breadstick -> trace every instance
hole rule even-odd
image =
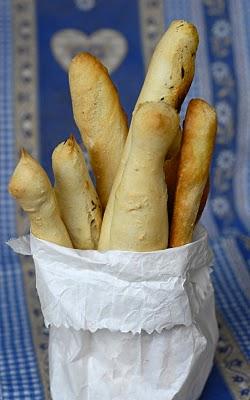
[[[183,20],[174,20],[171,24],[160,40],[155,49],[148,68],[147,74],[138,99],[135,107],[135,111],[139,104],[149,101],[163,101],[170,105],[179,111],[193,80],[195,69],[195,59],[199,41],[197,29],[194,25]],[[179,150],[181,140],[181,136],[179,133],[168,151],[167,158],[171,158],[175,156]]]
[[[98,243],[101,227],[102,215],[100,202],[95,189],[89,175],[82,151],[72,135],[70,138],[56,147],[52,155],[52,163],[55,179],[55,190],[62,218],[70,235],[74,247],[80,249],[95,249]]]
[[[183,137],[180,154],[180,158],[177,177],[177,184],[175,196],[173,215],[170,233],[170,247],[175,247],[183,245],[192,241],[193,231],[203,191],[207,181],[209,173],[209,169],[213,151],[217,126],[216,115],[215,110],[207,103],[203,100],[199,99],[194,99],[189,102],[186,114],[183,132]]]
[[[157,45],[152,57],[144,83],[135,108],[136,109],[138,105],[147,101],[163,101],[175,108],[175,109],[180,110],[181,105],[189,89],[193,79],[195,68],[195,58],[199,40],[198,33],[194,25],[183,20],[175,20],[170,25],[167,31],[166,31]]]
[[[100,250],[115,249],[135,251],[151,251],[166,248],[168,240],[167,189],[164,177],[163,167],[166,154],[179,129],[179,116],[172,107],[160,102],[154,103],[149,102],[141,105],[135,113],[130,131],[130,140],[126,142],[122,160],[113,186],[104,216],[98,249]]]
[[[111,188],[119,165],[126,139],[128,130],[127,119],[120,103],[118,93],[110,78],[106,69],[95,57],[87,53],[80,53],[73,58],[70,65],[69,72],[69,79],[72,101],[74,117],[76,123],[80,131],[84,143],[90,155],[91,162],[96,179],[97,192],[99,196],[103,209],[106,206]]]
[[[165,180],[167,185],[168,195],[168,201],[167,206],[168,210],[169,226],[171,226],[172,214],[173,216],[174,198],[176,189],[177,179],[177,174],[179,162],[179,153],[178,151],[177,155],[170,159],[165,161],[164,167],[165,175]]]
[[[174,204],[174,200],[177,182],[177,175],[179,163],[179,152],[176,156],[170,159],[165,161],[164,167],[165,173],[165,180],[167,185],[168,191],[168,208],[169,226],[171,226]],[[196,223],[200,220],[202,214],[205,207],[209,192],[209,177],[208,177],[201,199],[198,212],[197,214]]]
[[[29,216],[31,228],[31,232],[38,238],[55,243],[59,245],[72,248],[72,244],[66,228],[61,218],[53,188],[46,173],[36,160],[31,157],[25,150],[22,150],[19,162],[11,178],[9,185],[9,192],[17,201],[21,207]]]

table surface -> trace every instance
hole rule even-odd
[[[213,369],[200,400],[250,399],[250,374],[247,362],[250,356],[249,336],[250,282],[249,276],[250,180],[249,158],[250,94],[250,4],[248,0],[108,0],[45,0],[35,2],[31,0],[0,1],[0,196],[1,274],[0,305],[1,343],[0,360],[0,399],[49,399],[48,360],[47,352],[48,332],[44,327],[36,290],[33,264],[29,257],[19,257],[11,252],[4,243],[7,239],[28,232],[28,219],[15,205],[7,192],[7,183],[17,161],[20,148],[24,147],[39,159],[52,179],[51,166],[51,154],[54,147],[71,133],[79,137],[72,115],[67,74],[68,63],[75,53],[82,50],[96,54],[109,69],[112,78],[119,90],[122,103],[129,117],[141,87],[152,51],[163,31],[173,19],[186,19],[193,22],[198,28],[200,39],[195,78],[181,112],[182,118],[188,102],[192,97],[200,97],[215,105],[218,116],[218,130],[216,147],[211,170],[211,191],[202,221],[208,229],[214,254],[214,266],[213,281],[215,289],[217,314],[220,327],[220,336]]]

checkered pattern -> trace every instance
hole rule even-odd
[[[15,147],[12,120],[12,79],[11,75],[12,67],[11,20],[11,2],[4,0],[0,0],[0,7],[0,121],[0,200],[1,204],[0,211],[0,242],[1,250],[0,267],[1,279],[0,302],[0,371],[1,393],[3,400],[20,400],[43,399],[43,389],[40,381],[27,310],[24,295],[23,281],[20,263],[17,256],[10,251],[4,243],[10,237],[15,236],[15,211],[14,204],[7,192],[7,186],[9,178],[14,166],[14,151]]]
[[[226,194],[220,191],[220,187],[212,190],[211,200],[223,195],[230,206],[231,218],[220,218],[214,211],[210,201],[204,221],[211,235],[215,258],[215,269],[213,278],[216,295],[217,307],[233,333],[243,353],[250,358],[250,347],[248,330],[250,322],[249,283],[249,270],[247,266],[247,247],[243,244],[246,233],[247,210],[250,194],[245,195],[250,186],[242,172],[248,171],[246,164],[239,168],[240,163],[244,163],[245,157],[248,153],[249,145],[249,80],[248,73],[250,65],[250,27],[249,23],[250,11],[249,0],[231,0],[218,2],[190,0],[165,0],[165,16],[166,26],[171,20],[183,18],[194,22],[199,28],[200,42],[195,79],[183,108],[185,111],[188,100],[192,97],[203,97],[215,105],[222,100],[227,104],[233,124],[231,143],[220,144],[216,147],[215,162],[223,149],[231,152],[237,161],[239,180],[232,177],[227,183],[229,188]],[[0,399],[44,399],[43,389],[40,380],[24,293],[22,272],[18,258],[3,243],[8,239],[16,235],[14,202],[10,198],[7,192],[7,184],[15,163],[15,135],[13,131],[12,67],[11,8],[11,1],[0,0],[0,205],[0,244],[1,248],[0,269],[1,284],[0,293]],[[230,71],[230,78],[234,85],[231,93],[221,98],[221,88],[212,77],[213,67],[216,63],[226,65]],[[45,7],[40,12],[44,24],[46,10],[50,14],[59,6],[59,0],[36,2],[38,8],[37,13],[39,19],[39,7]],[[81,12],[74,16],[86,19],[89,31],[101,28],[99,24],[102,19],[112,24],[108,17],[93,19],[90,26],[89,14]],[[51,55],[46,53],[49,46],[45,45],[43,50],[41,45],[39,50],[44,52],[43,63],[50,62],[50,69],[56,68],[56,63],[51,63]],[[73,27],[85,26],[84,23],[76,23],[74,17],[67,21],[65,11],[63,25]],[[128,93],[129,89],[122,87],[124,79],[120,79],[121,98],[129,98],[136,93]],[[224,57],[212,51],[212,38],[214,46],[221,46],[228,51]],[[58,131],[65,132],[65,118],[61,118],[55,122]],[[128,22],[120,18],[118,28],[124,33]],[[60,7],[67,10],[70,0],[60,0]],[[123,70],[123,75],[127,77],[128,63],[120,66],[119,73]],[[43,132],[43,141],[47,144],[51,138]],[[207,391],[202,398],[210,398],[210,381]],[[43,107],[51,109],[51,102],[46,100],[47,104],[43,103]],[[63,99],[63,88],[59,80],[54,87],[61,87]],[[214,161],[212,177],[214,177],[217,165]],[[225,232],[231,234],[230,238],[223,237]],[[144,3],[156,4],[157,0],[149,1]],[[55,93],[48,91],[46,99]],[[100,2],[95,2],[103,8],[101,12],[106,12]],[[47,170],[51,166],[43,160]],[[218,385],[218,376],[212,383]],[[61,107],[57,104],[58,116]],[[220,392],[219,398],[228,398],[223,396]],[[114,8],[118,1],[112,3]],[[53,137],[59,141],[63,138]],[[52,21],[54,17],[48,14]],[[40,94],[40,99],[43,94],[43,89]],[[241,398],[246,398],[244,392]]]
[[[250,359],[250,338],[248,333],[250,324],[250,302],[239,283],[231,265],[234,261],[229,258],[227,253],[225,250],[225,238],[212,243],[215,259],[215,270],[213,276],[213,282],[216,294],[217,307],[218,307],[231,329],[245,355]]]

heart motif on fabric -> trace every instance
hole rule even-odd
[[[72,58],[80,51],[88,52],[96,56],[107,68],[110,74],[116,70],[121,64],[127,53],[127,42],[124,36],[120,32],[110,29],[101,29],[89,35],[86,34],[78,30],[70,29],[65,29],[54,34],[51,40],[51,48],[54,56],[57,61],[64,70],[67,71]]]

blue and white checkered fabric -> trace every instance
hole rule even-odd
[[[93,51],[108,61],[110,48],[100,41],[100,29],[111,29],[115,44],[119,38],[120,47],[112,71],[112,77],[119,90],[126,111],[130,116],[144,76],[144,59],[147,53],[145,42],[152,43],[160,24],[167,26],[171,20],[184,18],[195,23],[199,30],[200,42],[195,79],[183,108],[192,97],[201,97],[215,105],[218,116],[218,136],[211,174],[212,189],[203,220],[209,232],[215,258],[215,268],[213,276],[218,311],[230,332],[229,339],[224,334],[226,330],[222,327],[223,338],[216,356],[217,361],[200,400],[211,400],[250,399],[250,375],[246,368],[245,360],[250,358],[250,279],[249,275],[250,185],[249,152],[250,102],[250,5],[249,0],[138,0],[111,0],[107,3],[102,0],[45,0],[36,3],[31,0],[0,0],[0,244],[1,248],[0,271],[1,275],[0,300],[0,394],[4,400],[27,399],[37,400],[48,398],[42,382],[47,366],[41,358],[39,349],[34,344],[34,336],[39,328],[32,322],[30,306],[34,300],[24,284],[24,276],[20,259],[7,248],[5,241],[16,235],[17,227],[15,204],[8,195],[7,188],[8,180],[15,166],[17,143],[22,143],[22,137],[29,137],[30,112],[24,111],[21,105],[19,115],[15,109],[15,84],[24,70],[28,80],[30,69],[29,61],[20,66],[20,71],[16,67],[18,51],[29,54],[31,47],[15,49],[14,44],[14,26],[21,35],[17,16],[22,14],[24,32],[30,27],[25,17],[32,4],[36,9],[36,17],[33,21],[37,31],[33,46],[38,50],[38,94],[33,92],[33,101],[38,100],[39,129],[38,133],[41,145],[41,162],[52,177],[50,158],[53,147],[71,132],[77,133],[73,122],[64,61],[72,56],[75,50],[73,37],[82,41],[82,50]],[[61,55],[55,52],[53,39],[66,37],[69,29],[75,29],[66,45],[61,40]],[[25,127],[20,122],[25,117]],[[114,55],[116,49],[111,47]]]

